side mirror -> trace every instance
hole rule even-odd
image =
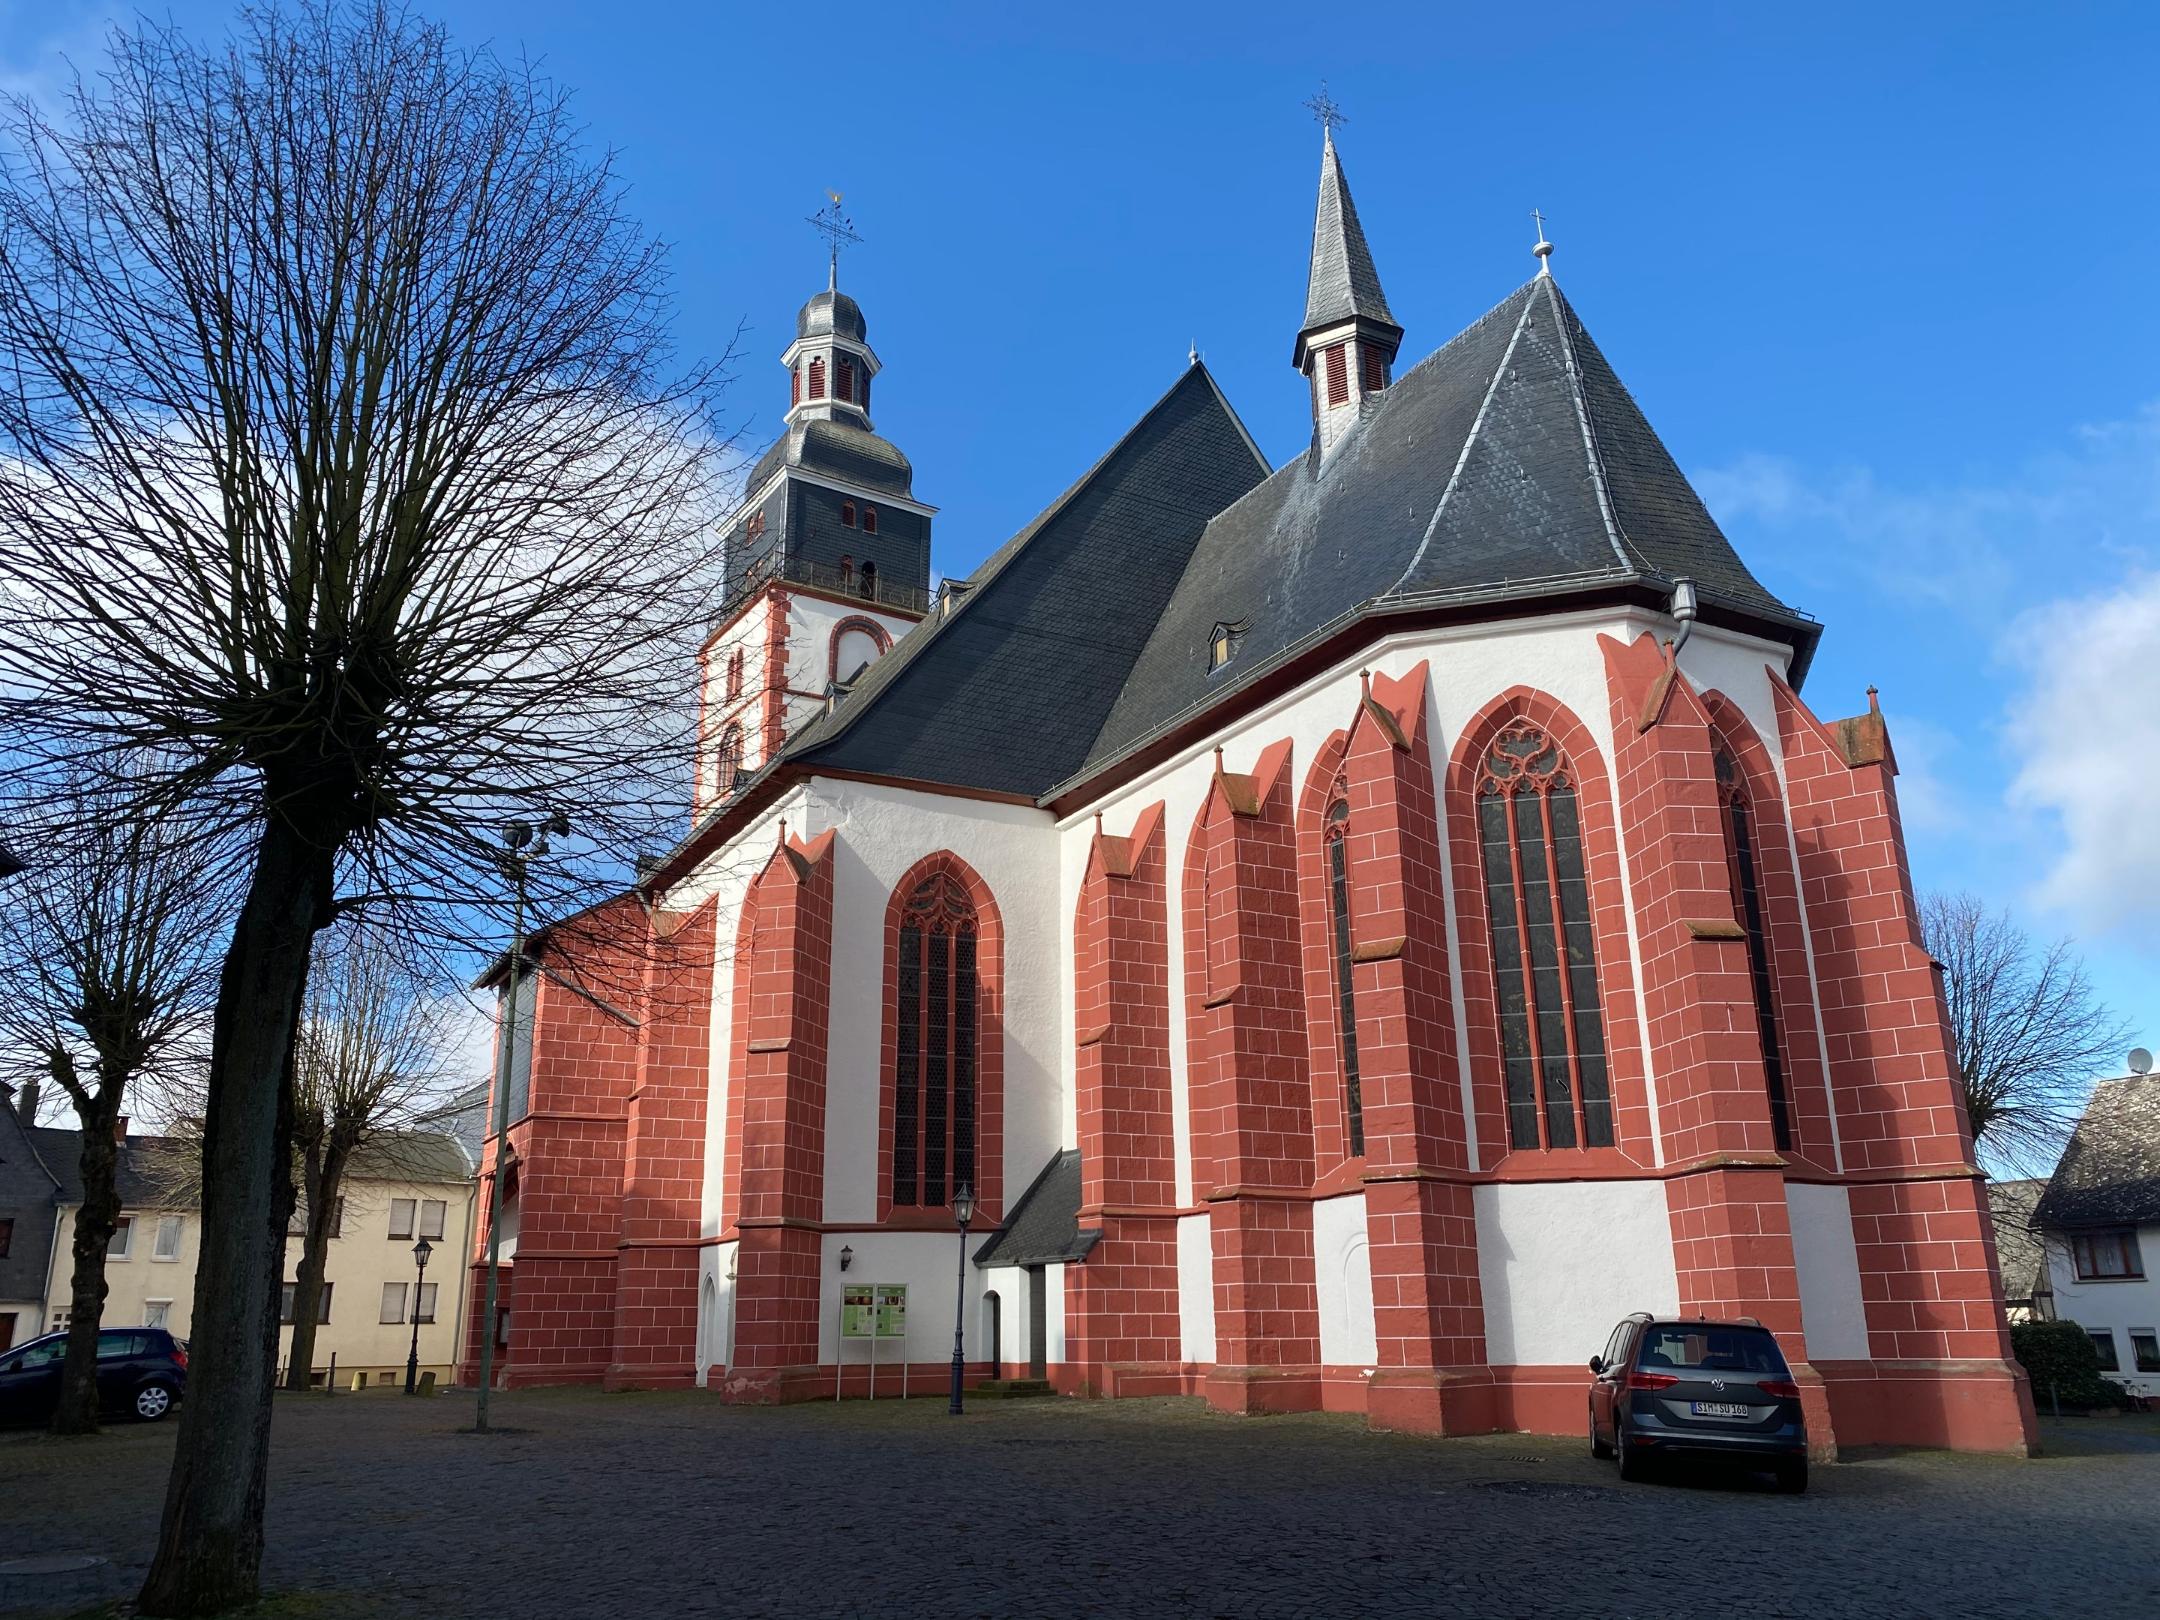
[[[1588,1369],[1595,1375],[1601,1375],[1605,1368],[1605,1364],[1601,1356],[1593,1356],[1589,1358]]]

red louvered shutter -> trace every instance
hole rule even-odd
[[[1337,344],[1325,350],[1326,359],[1328,402],[1331,407],[1348,402],[1349,391],[1345,345]]]
[[[826,386],[825,363],[823,357],[815,357],[810,361],[809,382],[809,398],[814,401],[826,398]]]
[[[845,402],[852,402],[854,397],[854,368],[851,360],[843,356],[837,362],[836,398]]]
[[[1379,350],[1370,344],[1361,344],[1359,350],[1362,362],[1362,379],[1364,391],[1369,394],[1379,392],[1385,387],[1384,360]]]

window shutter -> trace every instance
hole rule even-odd
[[[1338,406],[1348,402],[1349,394],[1345,345],[1337,344],[1325,350],[1328,402],[1330,406]]]
[[[802,377],[800,368],[796,368],[791,371],[791,406],[801,403],[802,387]]]
[[[398,1324],[403,1322],[405,1311],[405,1295],[406,1285],[402,1282],[388,1282],[383,1284],[379,1317],[379,1324]]]
[[[1384,361],[1379,350],[1371,344],[1360,344],[1359,351],[1362,363],[1363,388],[1366,393],[1376,393],[1385,388]]]
[[[393,1239],[409,1239],[414,1235],[415,1199],[392,1199],[390,1208],[389,1237]]]
[[[840,401],[852,402],[854,397],[854,367],[851,359],[843,356],[837,362],[836,396]]]
[[[446,1204],[444,1200],[427,1200],[422,1202],[420,1209],[420,1236],[432,1240],[439,1240],[444,1236]]]
[[[809,398],[814,401],[823,399],[826,393],[825,363],[823,357],[813,357],[810,363],[809,374]]]

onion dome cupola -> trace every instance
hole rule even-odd
[[[868,343],[866,322],[857,301],[830,285],[804,303],[796,318],[796,336],[781,358],[791,373],[790,406],[786,419],[791,425],[808,420],[841,420],[868,430],[871,380],[882,367]]]
[[[1387,387],[1404,332],[1392,316],[1332,138],[1334,115],[1327,116],[1304,320],[1296,339],[1292,362],[1310,381],[1316,443],[1324,457],[1359,418],[1364,403]]]

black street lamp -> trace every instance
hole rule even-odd
[[[418,1371],[418,1329],[422,1319],[419,1313],[424,1272],[432,1253],[432,1244],[423,1236],[414,1246],[413,1253],[416,1265],[416,1280],[414,1286],[411,1312],[412,1332],[406,1372],[405,1393],[412,1396],[416,1391]]]
[[[951,1372],[950,1415],[960,1415],[963,1411],[965,1281],[967,1252],[967,1234],[975,1212],[975,1201],[970,1187],[963,1183],[951,1201],[960,1239],[956,1288],[955,1338]]]

